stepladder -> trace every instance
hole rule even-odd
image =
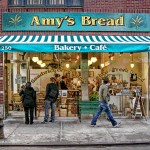
[[[136,116],[139,115],[140,115],[145,118],[146,122],[147,120],[145,110],[143,102],[141,95],[137,94],[139,95],[136,95],[135,103],[134,104],[133,113],[132,113],[134,118],[134,120]]]

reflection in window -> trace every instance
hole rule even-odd
[[[20,6],[24,4],[24,1],[22,0],[9,0],[8,3],[8,5],[19,5]]]
[[[68,6],[81,6],[81,0],[68,0]]]
[[[48,0],[48,4],[51,5],[64,5],[65,4],[65,0]]]
[[[27,0],[27,5],[42,5],[43,4],[43,0]]]

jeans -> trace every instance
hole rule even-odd
[[[110,109],[109,104],[102,101],[99,102],[98,110],[95,114],[91,122],[91,125],[96,125],[97,120],[100,115],[101,115],[102,111],[105,112],[106,112],[107,115],[109,119],[113,126],[115,126],[117,123],[114,119]]]
[[[49,114],[49,108],[51,108],[51,118],[50,118],[53,122],[55,119],[55,103],[50,102],[52,101],[46,100],[45,103],[45,114],[44,121],[48,122]]]

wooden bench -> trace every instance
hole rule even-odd
[[[93,115],[97,112],[99,103],[99,101],[78,101],[78,116],[80,123],[81,121],[81,114],[93,114]]]

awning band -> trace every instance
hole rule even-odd
[[[6,36],[0,37],[0,44],[150,44],[150,36],[66,36],[62,35],[48,36],[28,36],[21,36],[17,35],[19,36]]]

